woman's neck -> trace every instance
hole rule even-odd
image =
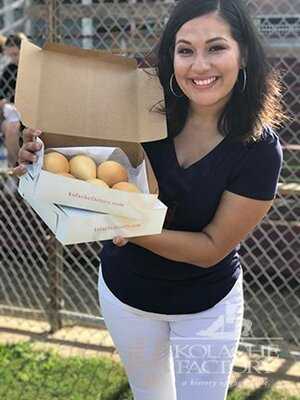
[[[187,125],[194,129],[199,130],[206,132],[212,132],[214,135],[218,130],[218,122],[221,115],[224,109],[224,105],[223,102],[218,103],[211,107],[199,108],[194,104],[190,102],[187,120]]]
[[[220,135],[218,128],[218,119],[215,114],[204,113],[196,113],[190,110],[188,114],[187,120],[184,128],[182,134],[183,132],[185,136],[189,136],[192,140],[192,138],[204,138],[208,139],[213,138]]]

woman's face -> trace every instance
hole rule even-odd
[[[190,106],[195,110],[213,109],[222,110],[229,99],[233,88],[236,82],[241,64],[241,57],[238,43],[234,40],[231,34],[229,25],[222,19],[214,13],[212,13],[190,20],[183,25],[176,34],[174,54],[174,73],[177,82],[182,91],[190,100]]]

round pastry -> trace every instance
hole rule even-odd
[[[63,155],[60,153],[53,151],[50,152],[44,155],[43,164],[43,169],[49,172],[56,173],[68,173],[70,169],[69,162],[67,158]]]
[[[135,184],[128,182],[120,182],[112,186],[112,189],[114,189],[131,192],[136,192],[141,193],[141,192]]]
[[[93,179],[88,179],[87,182],[88,182],[95,185],[104,187],[105,188],[109,188],[109,187],[103,180],[96,178],[91,178]]]
[[[70,173],[74,176],[79,179],[86,180],[96,178],[96,171],[97,167],[95,162],[92,158],[85,155],[77,155],[73,157],[72,157],[69,162],[70,166]]]
[[[122,181],[128,181],[128,173],[126,169],[119,163],[117,162],[108,160],[100,164],[97,168],[97,178],[98,178],[104,181],[111,187],[115,184]]]

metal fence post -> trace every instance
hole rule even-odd
[[[93,47],[93,21],[92,16],[89,18],[86,17],[82,18],[81,26],[82,36],[83,36],[82,40],[82,44],[83,48],[92,49]],[[85,6],[92,6],[92,0],[82,0],[82,5]]]
[[[48,11],[48,22],[49,26],[48,35],[48,40],[51,42],[59,42],[60,40],[59,29],[58,25],[59,17],[59,5],[58,0],[49,0],[47,1]]]
[[[50,332],[53,333],[62,328],[62,319],[60,313],[62,306],[62,300],[63,302],[62,294],[63,272],[63,247],[56,239],[53,235],[49,235],[48,248],[48,299],[47,297],[48,302],[47,313],[50,326]]]

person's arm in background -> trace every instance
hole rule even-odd
[[[19,123],[17,122],[10,122],[4,121],[2,127],[3,132],[4,136],[4,140],[7,151],[8,162],[8,166],[11,167],[15,166],[18,158],[19,146]]]
[[[8,153],[8,163],[9,167],[13,167],[16,163],[18,158],[19,146],[19,124],[20,116],[13,104],[4,104],[3,108],[4,120],[2,127],[2,131],[4,135],[4,139],[6,148]]]

